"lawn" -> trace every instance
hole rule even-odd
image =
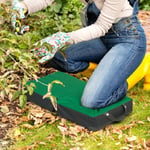
[[[111,150],[134,150],[149,149],[150,147],[150,91],[143,91],[142,86],[143,81],[141,81],[128,92],[128,96],[133,99],[133,110],[131,114],[126,117],[123,121],[115,124],[110,125],[98,131],[93,132],[83,128],[71,122],[64,119],[59,118],[54,114],[50,115],[50,120],[43,124],[42,123],[42,117],[40,118],[36,117],[36,114],[31,120],[31,112],[36,108],[40,110],[35,113],[40,114],[45,112],[48,113],[48,112],[39,108],[35,106],[29,107],[29,111],[27,115],[26,114],[26,119],[19,124],[17,128],[11,130],[10,134],[12,139],[15,139],[13,145],[8,149],[15,150],[19,150],[23,149],[24,150],[28,149],[41,150],[47,150],[51,149],[62,150],[95,150],[99,149],[106,150],[110,149]],[[41,123],[39,125],[31,126],[33,120],[37,122],[37,119],[41,119]]]

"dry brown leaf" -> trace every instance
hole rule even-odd
[[[9,136],[15,140],[17,140],[24,136],[22,132],[21,132],[19,128],[14,128],[14,129],[10,131]]]
[[[69,134],[72,135],[77,136],[79,132],[80,134],[83,130],[83,127],[76,125],[74,127],[72,126],[69,127],[69,131],[70,129]]]
[[[64,126],[66,126],[66,119],[62,118],[61,119],[61,123],[60,121],[59,125]]]
[[[129,150],[129,148],[125,146],[121,147],[121,150]]]
[[[9,111],[9,109],[7,105],[3,106],[0,106],[0,111],[4,113],[8,113]]]
[[[45,113],[43,114],[43,118],[47,118],[52,119],[50,118],[55,118],[54,114],[53,116],[49,111],[48,113]]]
[[[41,142],[38,143],[41,145],[46,145],[46,143],[41,141]]]
[[[131,149],[131,150],[136,148],[136,146],[131,144],[128,144],[129,149]]]
[[[48,98],[50,98],[51,94],[50,93],[46,93],[43,97],[43,99]]]
[[[48,141],[55,140],[55,138],[56,138],[54,134],[51,134],[46,137],[46,138]]]
[[[140,120],[136,122],[139,124],[144,124],[146,123]]]
[[[21,125],[21,127],[29,129],[33,129],[34,127],[32,125],[28,124],[25,124]]]
[[[118,128],[112,128],[111,132],[119,135],[122,135],[122,130]]]
[[[150,117],[147,117],[147,119],[150,123]]]
[[[137,140],[137,137],[135,136],[130,136],[132,137],[127,137],[126,139],[127,143],[128,141],[129,143]]]
[[[120,145],[120,142],[116,142],[118,143],[115,143],[115,145]]]
[[[2,123],[5,123],[9,121],[10,120],[6,117],[2,117],[1,120]]]
[[[44,125],[42,124],[47,122],[50,124],[51,124],[57,121],[60,117],[54,115],[50,112],[49,111],[42,108],[36,105],[34,105],[30,104],[30,107],[28,117],[28,121],[32,121],[33,122],[35,127],[38,126]]]
[[[149,149],[150,148],[150,139],[146,141],[146,145]]]
[[[137,126],[137,124],[133,122],[133,123],[125,125],[119,128],[122,130],[124,130],[131,129],[133,127]]]
[[[15,149],[18,150],[34,150],[34,149],[39,147],[40,146],[36,143],[33,144],[29,146],[23,147],[18,148],[20,149]]]
[[[28,120],[30,119],[26,116],[24,116],[19,119],[24,122],[30,121]]]
[[[60,130],[63,135],[68,135],[67,132],[68,134],[67,130],[68,132],[68,127],[60,126],[58,124],[58,129]]]
[[[81,148],[79,147],[74,147],[72,148],[68,149],[70,150],[81,150]]]

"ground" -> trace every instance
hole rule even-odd
[[[24,109],[20,109],[19,104],[18,106],[18,101],[10,102],[6,99],[5,103],[4,101],[3,103],[1,99],[0,101],[0,105],[7,105],[9,109],[9,111],[8,113],[4,113],[0,112],[0,146],[0,150],[3,146],[4,147],[9,144],[11,144],[11,140],[10,142],[9,137],[7,134],[7,132],[11,130],[11,129],[16,127],[19,123],[25,119],[27,118],[23,117],[23,115],[27,112],[29,108],[33,107],[39,110],[39,107],[32,104],[28,103],[27,107]],[[145,31],[147,38],[147,52],[150,52],[150,18],[150,11],[140,11],[139,16]],[[57,71],[51,68],[48,69],[42,68],[40,74],[39,72],[39,76],[41,76]],[[47,111],[43,110],[40,110],[46,114],[48,114]]]

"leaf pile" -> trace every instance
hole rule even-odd
[[[6,99],[12,101],[19,98],[21,108],[25,105],[27,99],[25,95],[28,91],[31,93],[34,85],[32,85],[26,89],[24,87],[27,81],[31,79],[37,79],[37,74],[40,69],[39,63],[38,65],[37,60],[34,56],[30,51],[34,43],[35,43],[43,38],[52,34],[59,31],[66,31],[72,30],[80,27],[79,12],[82,7],[81,3],[76,0],[69,2],[65,0],[56,0],[51,6],[42,11],[33,14],[27,18],[22,21],[29,23],[28,24],[31,28],[29,32],[21,36],[15,34],[12,30],[10,23],[11,9],[10,4],[0,4],[0,43],[1,47],[0,48],[0,100],[2,101]],[[76,2],[76,7],[73,6]]]

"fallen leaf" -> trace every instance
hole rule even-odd
[[[24,116],[19,119],[24,122],[30,121],[29,120],[27,116],[26,116]]]
[[[68,131],[68,128],[67,127],[59,126],[58,127],[58,128],[64,136],[65,134],[66,136],[66,132]]]
[[[146,146],[150,148],[150,139],[146,141]]]
[[[55,140],[55,138],[56,138],[54,134],[51,134],[49,135],[45,138],[49,141]]]
[[[124,146],[125,147],[121,147],[121,150],[129,150],[129,148]]]
[[[81,148],[79,147],[74,147],[72,148],[68,149],[70,150],[81,150]]]
[[[29,129],[33,129],[34,127],[32,125],[28,124],[25,124],[21,125],[21,127]]]
[[[51,95],[50,98],[52,104],[55,110],[57,111],[57,100],[55,96]]]
[[[54,119],[56,117],[49,112],[47,113],[43,114],[43,118],[45,118],[52,119],[50,118]]]
[[[147,117],[147,119],[150,123],[150,117]]]
[[[31,113],[36,117],[41,118],[43,116],[44,112],[38,112],[34,113],[35,114]]]
[[[8,113],[9,111],[9,110],[8,106],[0,106],[1,110],[0,108],[0,111],[4,113]]]
[[[2,117],[1,120],[2,123],[4,123],[8,122],[8,118],[4,117]]]
[[[39,142],[40,145],[46,145],[46,143],[44,142]]]
[[[15,128],[12,132],[12,138],[17,140],[21,137],[23,136],[23,135],[20,130],[19,128]]]
[[[99,146],[100,146],[104,143],[101,142],[96,145]]]
[[[145,124],[145,122],[138,120],[140,121],[137,121],[138,124]]]
[[[132,137],[128,137],[126,138],[127,142],[132,142],[137,140],[137,137],[135,136],[130,136]]]
[[[135,145],[128,144],[129,149],[134,149],[135,147]]]
[[[64,126],[66,126],[66,119],[62,118],[61,119],[61,123],[60,121],[59,125]]]
[[[120,142],[116,142],[118,143],[115,143],[115,145],[120,145]]]
[[[43,99],[47,98],[51,96],[51,93],[46,93],[43,97]]]
[[[70,134],[71,135],[77,136],[79,132],[80,134],[83,130],[82,131],[83,127],[76,125],[73,127],[71,126],[70,128],[69,126]]]
[[[112,128],[111,132],[119,135],[122,135],[122,130],[118,128]]]

